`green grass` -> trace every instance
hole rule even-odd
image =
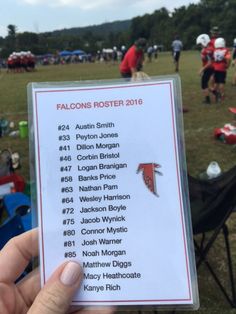
[[[189,112],[184,114],[184,129],[188,172],[195,176],[204,171],[212,160],[216,160],[224,172],[235,165],[236,155],[236,149],[215,140],[213,136],[213,131],[215,127],[220,127],[233,120],[232,114],[228,112],[228,107],[232,106],[236,107],[236,103],[235,98],[236,88],[231,86],[231,78],[233,74],[233,68],[229,68],[226,87],[226,99],[223,104],[214,104],[207,106],[202,104],[202,96],[200,88],[200,78],[198,75],[198,71],[201,65],[198,52],[185,52],[181,55],[180,64],[180,70],[179,74],[181,78],[183,106],[189,109]],[[10,74],[3,70],[0,73],[0,118],[4,117],[10,121],[14,121],[16,125],[22,120],[27,120],[27,96],[26,87],[29,82],[76,81],[83,80],[106,79],[111,79],[120,77],[117,65],[95,63],[93,64],[63,65],[38,67],[37,71],[33,73]],[[227,303],[204,267],[199,270],[198,274],[201,308],[198,313],[236,313],[236,310],[231,310]],[[0,149],[9,148],[20,153],[22,166],[19,172],[29,181],[29,162],[28,139],[12,138],[5,135],[0,141]],[[159,58],[151,63],[146,63],[144,67],[144,71],[151,76],[170,74],[174,74],[174,67],[170,53],[160,53]],[[226,280],[226,267],[222,245],[222,241],[218,241],[214,248],[210,253],[210,257],[212,261],[217,267],[223,279]],[[234,269],[236,272],[236,217],[234,213],[229,221],[234,265]]]
[[[200,66],[200,61],[198,52],[186,52],[182,54],[180,62],[180,74],[182,86],[182,90],[183,106],[189,109],[188,113],[184,114],[185,137],[186,147],[186,155],[189,173],[193,175],[196,175],[205,170],[210,161],[217,160],[224,172],[234,165],[235,161],[235,151],[232,146],[224,145],[214,139],[213,134],[214,127],[220,127],[224,124],[233,120],[233,115],[226,109],[231,106],[236,106],[235,96],[236,88],[232,87],[230,83],[233,70],[231,67],[228,72],[228,84],[226,84],[226,92],[227,98],[223,104],[213,104],[209,107],[202,104],[202,98],[200,87],[200,78],[198,75],[198,70]],[[4,117],[17,123],[21,120],[27,119],[27,98],[26,87],[29,82],[75,81],[84,80],[119,78],[119,73],[117,65],[94,63],[96,64],[86,64],[49,66],[39,67],[35,73],[9,74],[2,70],[0,74],[0,117]],[[158,75],[173,74],[174,68],[170,53],[161,53],[157,61],[150,63],[146,63],[144,70],[150,75]],[[20,150],[23,159],[27,159],[28,151],[23,152],[27,147],[27,140],[23,140],[4,138],[0,142],[6,146],[12,146],[14,150]],[[27,176],[28,171],[27,167],[22,167],[22,171],[26,170],[23,174]]]

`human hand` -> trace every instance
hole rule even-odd
[[[198,75],[201,76],[202,76],[203,72],[203,70],[201,68],[198,72]]]
[[[138,71],[138,72],[133,73],[131,80],[132,81],[142,81],[150,79],[150,78],[146,73],[142,71]]]
[[[74,294],[79,287],[82,280],[83,274],[81,266],[75,262],[67,262],[60,266],[52,275],[46,283],[44,287],[40,290],[40,275],[38,269],[34,270],[19,282],[15,284],[16,279],[19,277],[33,257],[38,256],[38,232],[36,228],[10,240],[0,252],[0,314],[22,314],[26,313],[33,314],[64,314],[68,313],[81,314],[99,313],[104,314],[110,314],[114,312],[113,308],[96,308],[71,309],[70,304]]]

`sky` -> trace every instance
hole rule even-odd
[[[184,5],[187,6],[191,3],[198,3],[200,0],[3,0],[0,11],[0,36],[6,37],[7,33],[7,27],[10,23],[17,27],[17,32],[23,32],[27,31],[37,33],[39,33],[73,27],[82,27],[92,25],[98,25],[107,22],[130,19],[137,16],[141,16],[147,13],[152,13],[162,7],[164,7],[171,11]]]

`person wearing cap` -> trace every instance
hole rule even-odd
[[[213,26],[210,31],[210,41],[209,45],[212,46],[213,50],[214,48],[214,44],[216,39],[220,36],[220,32],[218,26]]]
[[[144,53],[146,48],[147,42],[145,38],[140,38],[135,41],[134,45],[133,45],[129,48],[119,66],[120,72],[122,77],[128,79],[134,77],[138,71],[140,71],[143,65],[144,59]]]
[[[178,72],[179,70],[179,62],[181,51],[183,48],[183,44],[181,40],[180,40],[178,35],[176,35],[174,41],[173,41],[171,46],[172,48],[172,53],[175,66],[175,72]]]

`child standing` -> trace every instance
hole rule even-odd
[[[213,56],[214,50],[211,44],[210,43],[210,39],[209,35],[205,34],[202,34],[197,37],[196,42],[197,45],[201,45],[202,48],[201,53],[202,66],[200,70],[199,69],[199,74],[201,77],[201,87],[205,98],[202,103],[209,104],[211,103],[210,98],[209,81],[214,72],[213,63]]]
[[[215,86],[216,92],[217,90],[217,96],[218,94],[216,101],[221,100],[223,101],[225,97],[225,87],[227,71],[231,61],[231,54],[228,48],[226,48],[226,44],[224,38],[220,37],[216,39],[214,44],[215,48],[213,56],[214,56],[214,60],[213,64],[214,68]]]

